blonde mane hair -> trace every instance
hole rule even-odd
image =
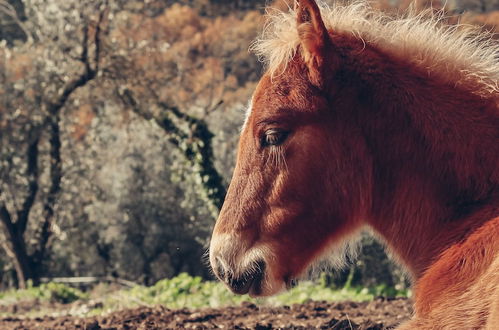
[[[428,74],[438,76],[457,86],[465,84],[478,94],[491,96],[499,91],[498,81],[499,75],[499,44],[491,38],[491,34],[469,25],[447,25],[443,23],[443,12],[434,13],[429,10],[421,13],[410,10],[402,16],[393,17],[374,9],[365,1],[356,1],[350,4],[335,3],[331,7],[319,0],[317,3],[321,10],[322,18],[329,31],[344,33],[350,33],[367,44],[372,45],[407,61],[428,72]],[[288,12],[273,10],[268,11],[269,19],[261,36],[250,47],[266,66],[271,75],[275,75],[284,70],[288,62],[295,56],[299,43],[299,39],[296,27],[296,13],[290,8]]]

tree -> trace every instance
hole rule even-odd
[[[19,287],[25,288],[28,280],[32,280],[34,284],[38,284],[42,265],[51,238],[54,225],[57,199],[61,189],[62,171],[60,125],[62,108],[74,92],[97,77],[102,54],[101,40],[104,33],[108,10],[106,3],[97,3],[97,15],[92,15],[84,10],[78,16],[75,23],[83,23],[79,29],[73,26],[77,44],[57,43],[53,50],[74,55],[70,60],[63,54],[54,57],[36,42],[24,46],[26,51],[34,50],[43,56],[37,61],[25,65],[45,70],[36,72],[36,77],[30,76],[25,72],[17,76],[11,68],[15,66],[16,59],[9,56],[10,50],[6,48],[2,49],[5,59],[3,68],[4,94],[12,97],[4,99],[4,108],[2,115],[5,128],[0,137],[2,141],[2,160],[0,191],[0,218],[4,231],[4,239],[2,245],[15,267]],[[49,40],[43,33],[47,27],[45,22],[31,20],[30,26],[39,41],[43,43]],[[45,3],[34,1],[28,3],[28,9],[33,16]],[[76,70],[58,73],[59,69],[49,65],[76,66]],[[30,223],[36,224],[36,230],[28,240],[27,230]],[[39,158],[43,148],[43,141],[46,145],[47,158],[45,162]],[[32,211],[38,201],[40,212],[36,215]],[[8,113],[7,108],[17,108],[20,112]],[[62,21],[68,17],[59,17]],[[30,105],[25,100],[31,100]]]

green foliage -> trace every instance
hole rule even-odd
[[[28,288],[23,290],[10,290],[0,293],[0,300],[3,305],[13,304],[22,301],[38,300],[43,301],[47,301],[65,304],[68,304],[78,300],[83,300],[88,299],[88,294],[64,284],[51,282],[51,283],[42,284],[36,288],[32,286],[31,282],[28,283]]]
[[[379,296],[390,297],[410,297],[413,290],[409,289],[405,288],[406,289],[400,289],[400,290],[385,284],[381,284],[375,286],[368,289],[369,294],[370,294],[375,297]]]
[[[268,305],[273,306],[297,304],[312,300],[337,301],[349,300],[354,301],[369,301],[378,296],[397,297],[411,297],[411,290],[399,290],[383,285],[367,288],[356,286],[338,288],[330,286],[324,274],[317,282],[308,281],[301,283],[296,287],[277,296],[272,297],[253,299],[246,295],[241,296],[231,293],[222,283],[213,281],[205,281],[200,277],[194,277],[182,272],[179,276],[169,279],[164,279],[149,287],[139,285],[129,289],[115,290],[107,284],[99,285],[92,293],[84,293],[79,290],[60,283],[53,283],[43,284],[38,287],[30,287],[24,290],[10,290],[0,294],[0,305],[9,305],[29,301],[36,301],[37,309],[30,312],[29,317],[36,317],[50,314],[55,311],[46,309],[52,306],[38,302],[56,302],[66,304],[72,303],[66,312],[75,315],[100,315],[118,310],[140,306],[147,306],[162,305],[171,309],[188,308],[201,308],[210,307],[214,308],[235,305],[239,305],[243,302],[250,302],[259,305]],[[58,307],[57,313],[62,314],[66,313]]]
[[[140,305],[162,305],[169,308],[187,308],[220,307],[240,304],[245,301],[254,303],[258,305],[269,305],[274,306],[301,303],[311,300],[342,301],[342,300],[367,301],[371,300],[377,296],[400,297],[407,297],[411,295],[410,290],[398,290],[382,285],[370,288],[357,286],[338,288],[328,286],[323,276],[318,282],[306,281],[294,288],[274,297],[260,298],[254,299],[247,295],[241,296],[233,294],[221,282],[204,281],[199,277],[192,277],[184,272],[178,276],[171,279],[164,279],[159,281],[151,287],[139,286],[110,295],[106,298],[102,308],[93,312],[100,313],[126,307],[132,307]]]
[[[77,300],[86,298],[86,295],[81,291],[75,288],[70,287],[64,284],[51,282],[47,284],[42,284],[39,288],[42,297],[54,302],[64,303],[65,304],[70,303]]]
[[[251,299],[246,296],[237,296],[229,292],[221,283],[210,281],[204,281],[199,277],[192,277],[185,273],[179,275],[171,279],[165,279],[158,281],[155,285],[150,287],[138,286],[132,289],[125,294],[139,301],[152,305],[160,304],[172,308],[180,308],[187,307],[192,308],[211,307],[215,307],[238,304],[243,301]]]

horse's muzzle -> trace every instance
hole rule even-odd
[[[223,263],[217,258],[213,268],[215,275],[229,287],[231,291],[237,294],[244,294],[249,293],[252,295],[259,295],[262,288],[262,282],[264,278],[265,268],[265,262],[262,260],[254,262],[245,270],[239,276],[235,276],[232,270],[226,268]]]

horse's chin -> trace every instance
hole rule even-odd
[[[284,282],[279,282],[281,283],[262,283],[262,287],[253,289],[253,286],[248,293],[251,298],[266,297],[273,296],[278,294],[286,290],[286,286]]]
[[[248,293],[250,297],[254,298],[261,297],[266,297],[275,295],[280,293],[290,288],[289,283],[284,279],[275,278],[271,276],[267,272],[260,282],[255,281],[250,288]]]

